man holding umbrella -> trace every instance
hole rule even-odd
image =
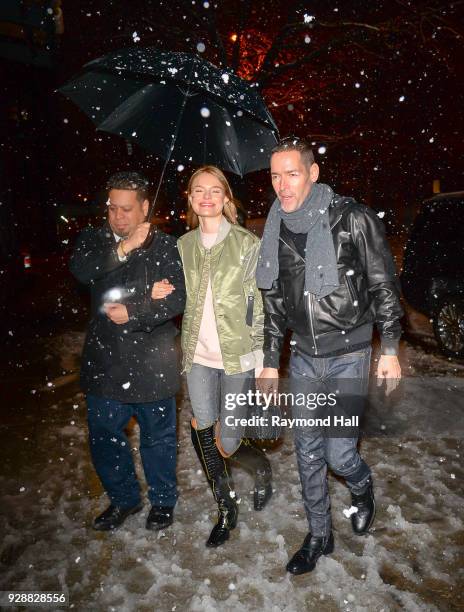
[[[85,343],[81,367],[81,384],[87,398],[90,450],[95,469],[110,499],[110,506],[92,523],[95,529],[105,531],[118,527],[131,515],[143,509],[130,446],[124,431],[130,419],[135,416],[140,428],[140,452],[152,508],[146,522],[147,529],[161,529],[171,525],[177,496],[176,481],[176,413],[175,396],[179,385],[178,374],[179,370],[174,338],[178,332],[172,320],[183,311],[185,299],[184,278],[175,240],[158,231],[147,248],[142,248],[151,225],[146,220],[149,207],[147,179],[135,172],[119,172],[108,180],[107,222],[100,228],[87,228],[79,237],[71,259],[70,268],[77,279],[91,288],[92,315]],[[154,282],[167,278],[175,289],[166,299],[154,302],[149,293]]]

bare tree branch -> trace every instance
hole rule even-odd
[[[224,46],[223,41],[221,37],[217,28],[216,21],[216,14],[210,4],[210,7],[207,11],[207,15],[206,22],[207,30],[211,40],[215,43],[218,52],[220,65],[224,67],[228,66],[228,59],[226,50]]]
[[[325,53],[327,53],[338,47],[342,47],[350,38],[352,41],[352,34],[347,33],[346,35],[334,41],[332,40],[326,44],[298,59],[284,64],[274,65],[271,70],[267,74],[259,75],[259,83],[261,90],[267,86],[271,79],[281,75],[289,70],[296,69],[312,61]]]
[[[385,26],[379,27],[381,26],[373,26],[375,25],[359,22],[355,22],[345,21],[334,23],[324,22],[318,21],[318,25],[324,27],[338,28],[339,26],[348,27],[355,26],[380,32],[381,31],[385,31],[386,27]]]
[[[237,38],[234,42],[231,65],[234,72],[237,72],[239,67],[240,61],[240,54],[242,39],[249,17],[251,9],[251,0],[240,0],[240,11],[239,16],[238,31],[236,34]]]

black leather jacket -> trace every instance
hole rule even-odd
[[[373,210],[349,198],[335,195],[329,209],[329,216],[337,260],[340,286],[326,297],[318,300],[313,295],[304,293],[305,263],[285,225],[281,224],[279,247],[279,277],[270,289],[262,291],[265,311],[264,336],[264,366],[278,368],[284,336],[287,329],[293,330],[293,349],[314,356],[323,356],[347,353],[371,342],[374,321],[381,336],[383,354],[397,354],[401,330],[400,319],[403,313],[400,303],[399,283],[395,266],[382,224]]]

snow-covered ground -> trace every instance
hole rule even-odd
[[[375,474],[378,513],[371,535],[356,538],[342,510],[351,506],[348,491],[338,479],[330,478],[336,549],[332,556],[322,558],[313,573],[294,578],[285,572],[285,564],[304,539],[306,527],[290,431],[281,445],[269,452],[274,471],[274,495],[268,507],[258,514],[252,510],[250,476],[235,469],[236,489],[241,498],[239,523],[227,544],[213,551],[203,546],[215,517],[214,503],[191,447],[188,425],[191,410],[185,388],[179,396],[179,440],[178,473],[180,495],[173,527],[159,533],[146,532],[144,524],[149,505],[112,534],[95,532],[89,527],[94,516],[106,507],[106,499],[91,466],[87,443],[85,404],[72,371],[76,369],[82,333],[61,335],[48,345],[48,351],[61,356],[63,373],[56,377],[47,397],[46,381],[41,391],[43,408],[24,437],[20,425],[2,427],[2,440],[13,449],[0,477],[2,496],[0,561],[2,570],[0,589],[68,591],[73,610],[169,611],[314,610],[322,611],[464,610],[462,579],[464,531],[462,445],[462,393],[464,389],[464,366],[404,342],[402,349],[402,364],[406,377],[402,393],[390,401],[373,407],[381,426],[377,436],[364,438],[361,451]],[[445,417],[436,420],[437,434],[418,426],[422,414],[432,415]],[[136,424],[131,435],[134,455],[141,475]]]

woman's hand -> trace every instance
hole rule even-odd
[[[152,300],[163,299],[172,293],[176,289],[166,278],[161,281],[155,282],[152,288],[151,295]]]

